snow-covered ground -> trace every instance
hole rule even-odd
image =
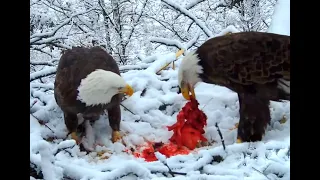
[[[111,135],[111,130],[106,116],[102,116],[93,126],[96,142],[104,146],[98,146],[94,149],[98,152],[103,150],[107,153],[99,157],[96,152],[87,154],[81,151],[72,139],[63,140],[67,133],[61,111],[56,104],[52,92],[32,91],[33,95],[39,97],[46,102],[46,106],[42,106],[41,102],[30,102],[35,112],[30,117],[30,163],[37,171],[41,170],[45,180],[56,180],[65,177],[84,180],[145,179],[170,179],[174,180],[183,179],[195,180],[200,179],[228,180],[239,179],[249,180],[280,179],[290,179],[290,102],[270,102],[272,121],[262,142],[235,144],[237,129],[230,130],[239,120],[239,107],[237,95],[228,89],[220,86],[199,83],[195,90],[201,108],[208,117],[205,136],[213,144],[195,150],[188,155],[179,155],[165,159],[161,154],[157,154],[159,161],[147,162],[123,151],[127,148],[139,146],[148,141],[166,143],[172,134],[166,127],[176,122],[176,116],[186,102],[181,95],[177,93],[177,70],[181,61],[182,56],[175,63],[176,69],[169,68],[162,71],[160,75],[154,74],[165,62],[174,59],[174,53],[159,55],[151,58],[147,58],[139,64],[120,68],[124,70],[140,67],[147,69],[137,70],[132,70],[122,73],[123,78],[135,89],[135,94],[122,103],[136,115],[122,108],[122,115],[121,130],[126,147],[121,143],[114,144],[110,141]],[[273,21],[273,27],[271,31],[280,34],[290,32],[290,29],[275,29],[282,21]],[[223,149],[220,136],[215,125],[217,121],[226,145],[226,150]],[[171,171],[182,173],[182,175],[175,174],[173,178],[169,172],[169,167]],[[285,114],[287,120],[284,124],[279,122]],[[53,84],[49,83],[43,88],[52,89]],[[216,156],[221,156],[224,160],[217,163]],[[32,83],[29,85],[33,87],[45,85]],[[279,12],[275,12],[275,17],[282,16]],[[287,8],[276,7],[276,11]],[[279,1],[278,6],[289,3],[283,3]],[[49,141],[50,137],[54,137],[53,141]],[[38,120],[42,121],[41,125]]]

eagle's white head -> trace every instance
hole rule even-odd
[[[203,71],[203,69],[198,63],[200,60],[195,52],[196,51],[193,51],[189,53],[183,58],[181,63],[179,67],[178,76],[178,83],[182,94],[185,99],[189,100],[190,98],[189,92],[191,92],[191,95],[195,98],[194,88],[197,83],[202,81],[200,77],[199,76]]]
[[[87,105],[87,106],[94,105],[102,104],[106,104],[110,102],[113,96],[119,93],[124,93],[130,96],[132,95],[134,91],[133,90],[131,86],[127,84],[123,78],[117,74],[110,71],[106,71],[101,69],[97,69],[89,74],[86,78],[82,79],[82,80],[78,88],[78,95],[77,99],[81,101]]]

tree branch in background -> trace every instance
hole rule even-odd
[[[56,72],[56,67],[49,67],[44,69],[30,74],[30,82],[40,78],[55,74]]]
[[[206,0],[195,0],[191,2],[187,5],[185,7],[186,10],[190,10],[191,9],[197,5],[205,1]],[[179,18],[181,14],[181,13],[177,15],[174,19],[175,20]]]
[[[39,61],[30,61],[30,65],[35,65],[33,66],[38,65],[45,65],[50,66],[54,66],[56,65],[51,62]]]
[[[33,50],[38,51],[47,55],[51,57],[52,59],[53,57],[53,55],[48,52],[45,51],[40,48],[32,46],[31,46],[30,50]]]
[[[176,47],[179,50],[184,49],[184,55],[186,55],[186,51],[188,51],[191,47],[195,45],[200,36],[200,32],[198,29],[198,31],[194,37],[190,40],[187,42],[183,44],[180,42],[179,41],[165,38],[153,37],[150,38],[150,42],[157,43],[168,46]]]
[[[165,38],[153,37],[151,37],[150,40],[150,42],[155,43],[163,44],[163,45],[175,47],[178,49],[183,49],[183,46],[179,41]]]
[[[147,69],[150,65],[151,64],[142,63],[138,63],[140,64],[132,65],[124,65],[119,67],[120,72],[122,73],[132,70],[142,70]]]
[[[126,48],[127,46],[128,45],[133,34],[135,29],[139,22],[141,18],[145,8],[148,1],[149,0],[146,0],[144,3],[139,15],[138,16],[134,21],[133,26],[130,31],[129,36],[125,44],[124,45]]]
[[[95,9],[93,8],[92,8],[88,10],[83,12],[77,13],[73,15],[69,18],[67,19],[59,25],[52,30],[48,32],[40,33],[34,33],[34,34],[30,36],[30,45],[34,45],[45,44],[52,42],[59,39],[63,39],[67,37],[57,36],[54,35],[59,31],[57,30],[59,30],[63,27],[70,23],[73,18],[78,16],[89,12]]]
[[[163,27],[169,30],[173,33],[182,41],[186,41],[186,39],[181,37],[179,33],[172,28],[170,27],[173,27],[173,24],[170,24],[167,22],[159,20],[151,16],[144,16],[145,18],[149,18],[157,22]]]
[[[169,0],[160,0],[177,11],[180,12],[195,22],[197,25],[208,37],[212,37],[213,35],[213,34],[204,23],[197,18],[186,9],[173,2]]]

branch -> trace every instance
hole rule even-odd
[[[175,3],[174,3],[169,0],[160,0],[162,1],[168,5],[169,6],[173,8],[177,11],[181,12],[183,14],[188,17],[195,22],[208,37],[212,37],[213,35],[213,34],[203,22],[198,19],[186,9],[182,7]]]
[[[198,31],[194,37],[194,38],[190,40],[190,41],[185,44],[185,50],[188,50],[189,49],[196,44],[200,36],[200,30],[198,30]]]
[[[40,78],[55,74],[56,72],[56,67],[48,67],[50,68],[46,68],[44,69],[30,74],[30,82]]]
[[[183,49],[184,47],[179,41],[165,38],[153,37],[151,37],[150,40],[150,42],[162,44],[168,46],[172,46],[177,48],[178,49]]]
[[[53,90],[54,88],[54,84],[52,83],[42,84],[44,83],[30,83],[30,87],[33,88],[43,88],[47,90]]]
[[[41,39],[35,38],[33,38],[38,40],[33,41],[31,45],[37,45],[48,44],[48,43],[63,39],[68,39],[68,37],[58,36],[51,36],[53,37],[49,37],[45,39]]]
[[[72,49],[72,47],[64,44],[51,42],[48,44],[52,44],[54,46],[59,47],[65,49]]]
[[[187,5],[184,7],[188,10],[191,9],[197,5],[205,1],[206,0],[195,0],[191,2]],[[181,14],[180,12],[174,19],[175,20],[179,18]]]
[[[43,65],[52,66],[56,66],[54,64],[50,62],[38,61],[30,61],[30,64],[33,65]]]
[[[234,33],[241,32],[236,28],[234,27],[236,26],[230,25],[228,26],[219,33],[213,36],[216,37],[225,35],[229,33]]]
[[[145,8],[148,1],[149,0],[146,0],[144,3],[140,13],[136,19],[133,24],[133,26],[130,31],[129,36],[125,45],[123,46],[127,47],[127,45],[128,45],[133,33],[134,33],[134,31],[136,27],[140,20],[140,18],[141,18]]]
[[[185,49],[184,53],[185,55],[186,51],[196,44],[198,39],[199,39],[200,35],[200,31],[198,31],[194,37],[189,41],[183,44],[176,40],[169,39],[165,38],[151,37],[150,42],[157,43],[168,46],[172,46],[177,48],[181,50],[181,49]]]
[[[41,49],[43,48],[34,47],[32,46],[30,50],[33,50],[38,51],[42,53],[46,54],[52,58],[54,56],[52,54],[43,50]],[[45,45],[45,47],[46,47],[46,46]],[[31,63],[30,62],[30,64],[31,64]]]
[[[149,64],[142,63],[134,65],[130,65],[120,66],[119,69],[121,73],[122,73],[132,70],[143,70],[149,67],[151,65]]]
[[[112,25],[112,26],[116,26],[113,24],[115,24],[110,17],[107,12],[105,8],[105,3],[104,5],[102,0],[99,0],[98,3],[102,10],[103,16],[107,17]],[[117,29],[115,27],[115,30],[119,33]],[[113,9],[111,13],[109,13],[109,14],[113,13]]]
[[[30,43],[31,45],[34,44],[39,41],[45,38],[49,38],[55,35],[57,32],[59,30],[70,22],[72,19],[73,18],[79,15],[87,13],[95,9],[93,8],[92,8],[88,10],[83,12],[77,13],[73,15],[62,23],[56,27],[50,32],[38,33],[36,33],[30,36]]]
[[[151,16],[145,16],[143,17],[149,18],[154,20],[164,27],[164,28],[169,30],[175,34],[173,35],[176,35],[181,41],[185,41],[185,39],[180,36],[178,32],[171,28],[169,27],[174,25],[170,24],[167,22],[159,20]]]

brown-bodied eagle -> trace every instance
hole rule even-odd
[[[182,94],[185,99],[190,99],[190,94],[196,98],[194,88],[197,82],[203,82],[227,87],[238,94],[240,109],[239,107],[240,118],[238,128],[238,138],[237,142],[260,141],[265,134],[265,130],[271,119],[269,107],[270,100],[274,101],[285,100],[290,100],[290,36],[260,32],[241,32],[210,39],[204,43],[196,50],[186,55],[180,64],[178,75],[178,81]]]
[[[64,113],[64,120],[67,128],[72,137],[79,145],[80,139],[77,135],[77,127],[85,120],[93,121],[99,119],[100,115],[104,113],[105,109],[108,113],[109,123],[113,131],[112,134],[112,141],[114,142],[122,138],[119,133],[121,116],[120,103],[124,93],[130,96],[133,94],[133,90],[131,86],[127,84],[120,74],[119,68],[115,60],[103,49],[99,47],[88,48],[82,47],[73,47],[73,48],[64,52],[60,59],[57,69],[54,85],[54,95],[57,103]]]

